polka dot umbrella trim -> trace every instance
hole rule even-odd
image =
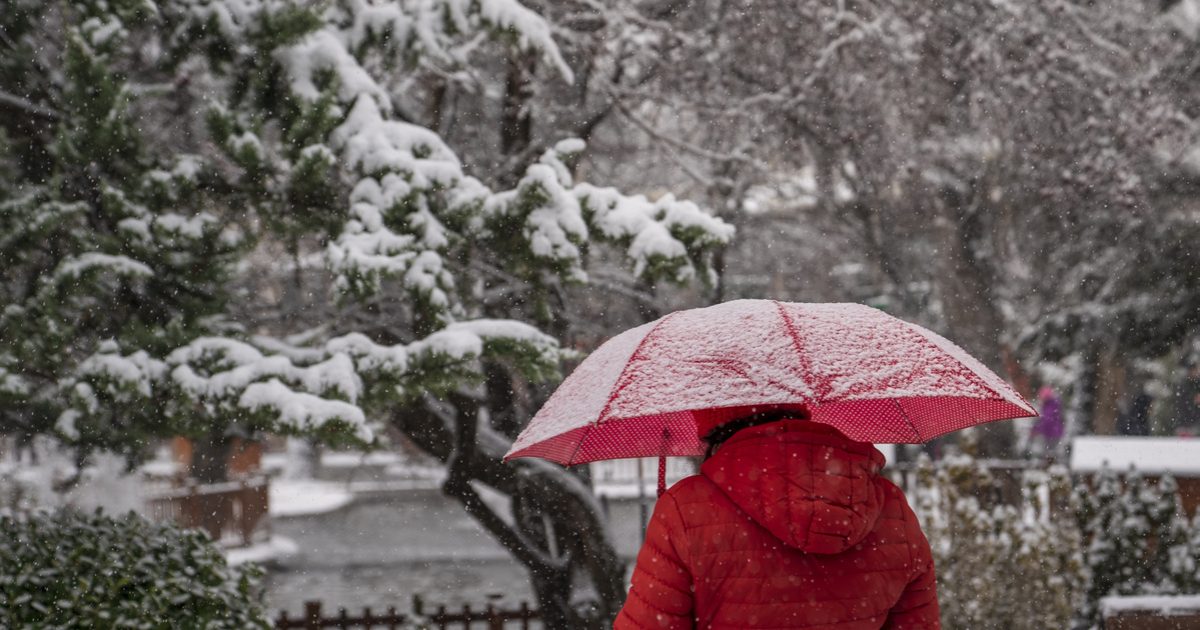
[[[726,421],[767,409],[794,409],[814,421],[831,425],[854,440],[883,443],[920,443],[950,432],[991,421],[1036,415],[1036,411],[1005,381],[953,343],[932,332],[864,305],[787,303],[765,300],[740,300],[714,306],[677,312],[620,334],[600,346],[567,377],[518,438],[505,458],[539,457],[570,466],[604,459],[701,455],[704,449],[697,435]]]

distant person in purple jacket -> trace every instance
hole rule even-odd
[[[1038,393],[1038,399],[1040,414],[1031,428],[1031,435],[1034,452],[1049,454],[1054,452],[1063,436],[1064,428],[1061,401],[1050,386],[1042,386]]]

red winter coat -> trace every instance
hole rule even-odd
[[[929,545],[900,489],[877,474],[885,459],[872,445],[853,442],[826,425],[802,421],[783,421],[740,430],[701,466],[701,472],[674,485],[658,501],[637,561],[628,598],[616,621],[615,630],[656,629],[772,629],[799,628],[829,630],[920,629],[940,628],[934,569]]]

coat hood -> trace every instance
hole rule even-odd
[[[724,443],[715,454],[701,466],[701,473],[715,484],[735,505],[786,545],[808,553],[823,554],[841,553],[861,541],[874,527],[884,503],[884,489],[877,476],[884,463],[884,456],[870,444],[852,441],[832,427],[809,421],[785,420],[741,430]]]

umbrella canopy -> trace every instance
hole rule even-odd
[[[767,300],[739,300],[705,308],[680,311],[622,333],[600,346],[569,375],[520,435],[505,458],[538,457],[569,465],[607,459],[655,456],[696,456],[704,452],[697,430],[767,408],[801,409],[809,419],[833,426],[852,439],[865,442],[919,443],[952,431],[994,420],[1037,415],[1035,411],[1010,385],[956,345],[931,331],[863,305],[784,303]]]

